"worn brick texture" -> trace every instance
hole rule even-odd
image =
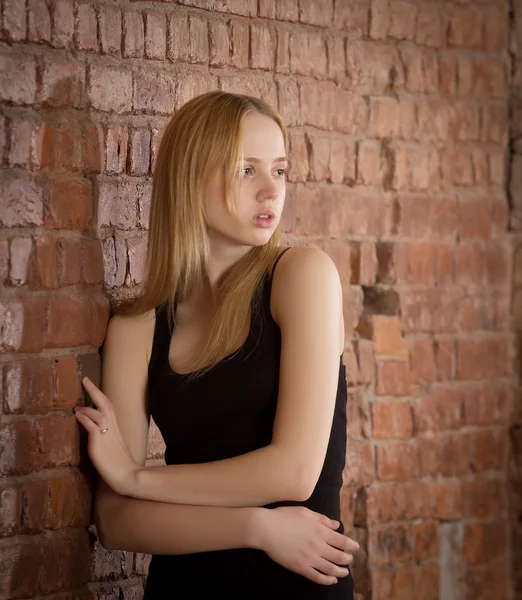
[[[215,88],[258,95],[279,107],[290,128],[292,161],[284,219],[286,242],[323,248],[337,263],[344,287],[349,439],[341,502],[346,529],[363,547],[354,564],[357,600],[465,600],[522,598],[522,466],[522,409],[514,401],[520,392],[515,357],[517,333],[522,330],[522,5],[518,0],[153,0],[0,0],[0,351],[0,598],[99,599],[140,599],[149,557],[102,549],[91,521],[92,470],[71,407],[86,402],[79,380],[84,373],[99,381],[99,348],[104,338],[111,300],[133,294],[141,282],[148,227],[151,176],[162,131],[172,113],[193,96]],[[149,460],[161,458],[163,442],[152,429]],[[510,130],[514,155],[509,160]]]

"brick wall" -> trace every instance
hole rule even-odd
[[[110,299],[131,293],[140,284],[147,232],[150,179],[161,133],[172,112],[194,95],[214,88],[258,94],[279,107],[290,126],[293,159],[284,224],[288,243],[321,246],[336,260],[344,284],[347,342],[349,441],[342,501],[347,530],[363,547],[354,569],[359,600],[450,600],[510,597],[511,570],[507,473],[509,415],[515,383],[510,305],[511,252],[507,232],[506,180],[509,82],[507,0],[197,0],[163,1],[1,0],[0,117],[0,332],[2,409],[0,435],[0,598],[140,599],[148,557],[102,550],[90,521],[92,475],[71,409],[83,400],[79,380],[85,372],[97,380]],[[151,460],[161,454],[161,442],[153,431],[150,452]],[[514,201],[512,227],[518,231],[522,221]]]
[[[512,55],[512,81],[510,102],[511,112],[511,152],[509,168],[510,175],[508,191],[511,210],[511,225],[513,245],[513,286],[512,306],[513,322],[519,354],[518,367],[518,375],[521,377],[520,358],[522,323],[522,226],[520,217],[522,208],[522,1],[516,0],[513,2],[512,39],[511,49]],[[517,600],[522,599],[522,464],[521,460],[522,444],[522,412],[519,400],[513,406],[510,436],[511,450],[509,469],[511,485],[513,574],[514,596]],[[520,384],[517,391],[517,398],[520,398]]]

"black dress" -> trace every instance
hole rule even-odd
[[[202,376],[192,380],[173,371],[167,361],[172,333],[169,329],[166,312],[163,305],[156,309],[156,322],[148,377],[148,400],[150,412],[161,432],[166,443],[165,460],[166,464],[191,464],[216,461],[240,455],[270,444],[277,403],[281,333],[270,312],[271,276],[266,276],[263,285],[260,308],[252,317],[250,331],[244,344],[236,354],[222,361],[213,369]],[[351,600],[353,596],[353,581],[350,574],[331,586],[319,585],[277,564],[262,551],[253,549],[234,549],[181,555],[153,555],[149,569],[144,600],[168,600],[208,598],[291,600]],[[339,380],[333,422],[325,462],[313,494],[304,502],[281,502],[268,507],[302,505],[340,521],[340,491],[345,460],[346,436],[346,407],[347,395],[344,365],[340,359]]]

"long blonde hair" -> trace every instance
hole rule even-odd
[[[199,292],[206,279],[205,265],[209,258],[209,242],[205,218],[205,193],[210,177],[220,169],[224,169],[226,200],[229,210],[235,215],[233,189],[238,180],[242,158],[242,144],[241,131],[243,118],[250,113],[260,113],[273,119],[280,128],[288,152],[288,136],[282,117],[272,106],[262,100],[244,95],[213,91],[196,97],[185,104],[172,118],[166,128],[159,149],[153,179],[147,251],[143,286],[138,296],[115,307],[115,313],[127,315],[142,315],[165,302],[170,325],[175,322],[175,303]],[[218,283],[216,309],[205,345],[195,361],[194,370],[200,374],[210,369],[221,360],[237,351],[243,341],[250,326],[252,308],[258,303],[261,283],[277,257],[281,239],[281,231],[279,225],[267,244],[253,248],[224,274]]]

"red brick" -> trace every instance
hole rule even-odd
[[[417,472],[417,459],[415,446],[406,442],[398,443],[377,446],[376,451],[377,476],[382,481],[407,481],[415,477]]]
[[[104,295],[100,296],[96,296],[92,298],[93,318],[93,323],[90,344],[95,347],[99,347],[103,344],[106,334],[108,321],[110,314],[110,307],[108,298]]]
[[[349,168],[347,164],[350,159],[350,151],[344,139],[338,138],[330,138],[330,151],[329,170],[330,174],[329,179],[332,183],[344,183],[345,177],[349,180]]]
[[[276,0],[259,0],[258,5],[258,16],[261,17],[271,19],[275,19],[276,15]]]
[[[442,182],[445,187],[458,186],[471,186],[473,182],[473,177],[472,156],[470,151],[460,149],[458,150],[449,150],[441,151]]]
[[[102,52],[110,54],[119,54],[121,47],[122,25],[121,10],[117,7],[109,5],[103,5],[99,7],[99,32]]]
[[[442,475],[448,477],[460,477],[471,474],[472,450],[470,436],[460,432],[458,433],[449,433],[443,434],[437,437],[439,467],[438,472]]]
[[[463,517],[467,519],[478,519],[491,518],[506,511],[507,501],[505,488],[501,484],[500,480],[492,478],[482,478],[462,482],[463,512]]]
[[[96,239],[82,239],[82,263],[83,267],[82,278],[87,284],[95,284],[102,283],[104,279],[104,269],[102,249],[100,240]]]
[[[301,75],[324,78],[327,74],[328,65],[326,40],[320,33],[310,32],[302,32],[290,36],[290,62],[292,72]]]
[[[87,4],[79,4],[78,7],[77,17],[78,21],[76,42],[78,49],[89,51],[98,51],[97,27],[98,29],[96,13],[93,7]]]
[[[424,521],[413,525],[413,538],[414,560],[419,563],[432,558],[438,558],[439,550],[439,523],[436,521]]]
[[[491,235],[492,220],[491,218],[492,208],[490,200],[487,196],[478,196],[468,197],[463,195],[458,199],[459,205],[459,229],[461,237],[466,238],[480,237],[481,238],[489,238]]]
[[[346,464],[343,473],[343,480],[345,487],[351,484],[364,485],[369,485],[375,480],[375,467],[371,444],[369,441],[352,441],[347,445]]]
[[[474,104],[466,102],[459,102],[458,104],[454,104],[451,109],[451,113],[448,117],[449,136],[451,140],[460,141],[478,140],[479,135],[479,119],[480,115],[478,107]]]
[[[195,14],[191,14],[189,17],[189,62],[196,63],[207,63],[209,56],[209,52],[208,29],[207,20],[202,16]]]
[[[463,284],[479,285],[483,282],[484,268],[484,261],[482,245],[478,243],[468,243],[464,245],[460,245],[455,248],[456,281]]]
[[[446,195],[441,198],[433,202],[431,218],[431,227],[433,231],[443,238],[449,238],[454,239],[459,226],[459,204],[457,198],[452,195]]]
[[[8,239],[0,240],[0,285],[4,284],[7,278],[9,265],[9,256]]]
[[[19,420],[3,426],[0,430],[0,459],[1,471],[2,475],[15,475],[28,473],[35,469],[39,468],[41,464],[41,458],[37,442],[33,423],[26,420]]]
[[[18,166],[23,167],[27,167],[30,162],[30,151],[32,131],[32,123],[25,120],[15,118],[11,120],[10,127],[10,145],[8,155],[8,163],[10,167],[14,167]]]
[[[238,69],[244,69],[248,67],[249,27],[245,22],[236,20],[231,20],[230,30],[231,34],[231,65]]]
[[[145,45],[145,38],[143,16],[142,12],[134,11],[128,11],[123,13],[123,56],[127,58],[138,58],[143,57]]]
[[[375,566],[392,565],[399,563],[407,562],[411,560],[413,547],[411,526],[400,524],[391,524],[378,526],[371,529],[369,537],[369,553],[372,562]]]
[[[132,104],[132,74],[119,68],[104,66],[91,65],[90,70],[88,95],[93,107],[103,111],[108,111],[120,113],[130,111]],[[143,94],[142,86],[147,85],[147,81],[143,79],[139,81],[137,89]],[[141,104],[141,95],[138,95],[136,109],[144,108]]]
[[[441,583],[442,580],[440,563],[427,562],[419,565],[416,575],[415,588],[415,600],[438,600],[439,598]]]
[[[21,487],[18,485],[11,487],[5,486],[0,489],[0,536],[10,536],[15,535],[20,532],[21,526],[22,500]]]
[[[223,67],[228,65],[230,58],[230,43],[228,29],[226,22],[214,20],[209,22],[210,46],[210,66]]]
[[[102,243],[103,245],[103,253],[106,263],[106,278],[107,284],[111,287],[118,287],[123,285],[125,280],[127,264],[127,258],[125,241],[118,236],[105,238]]]
[[[435,509],[433,512],[433,517],[443,520],[450,521],[459,519],[462,515],[462,503],[463,499],[462,490],[462,482],[454,480],[440,480],[431,482],[430,481],[431,495],[434,499],[435,505]]]
[[[368,340],[360,339],[354,342],[354,348],[357,355],[359,368],[359,377],[361,383],[373,383],[375,376],[375,369],[374,350],[373,343]]]
[[[440,48],[443,44],[443,25],[441,15],[435,10],[420,10],[417,15],[417,19],[415,37],[415,43],[436,48]]]
[[[464,426],[464,401],[465,395],[461,390],[450,387],[433,387],[425,397],[417,399],[413,412],[414,418],[414,426],[415,432],[427,432],[431,433],[450,429],[458,429]]]
[[[388,32],[388,36],[399,40],[413,40],[415,32],[415,23],[417,15],[417,8],[413,5],[401,0],[396,0],[390,7],[391,12],[390,17],[390,24]]]
[[[417,436],[415,442],[417,452],[418,470],[417,476],[422,478],[427,477],[432,477],[437,476],[440,470],[439,449],[438,438],[435,438],[426,436],[421,437]]]
[[[506,467],[507,452],[508,448],[507,441],[502,432],[498,430],[479,430],[469,434],[470,439],[471,461],[471,467],[474,472],[491,471],[503,472]]]
[[[495,242],[489,242],[484,249],[484,258],[485,262],[486,278],[489,285],[503,285],[508,281],[509,275],[509,248],[505,243]]]
[[[371,423],[367,399],[365,398],[364,389],[360,387],[356,388],[350,387],[348,391],[347,418],[348,421],[347,434],[350,440],[363,439],[368,439],[371,435]],[[347,370],[347,379],[359,378],[355,365],[350,369],[350,361],[346,360]]]
[[[85,89],[85,74],[84,65],[78,61],[54,59],[52,62],[45,61],[42,78],[42,84],[38,96],[39,100],[45,105],[56,108],[61,107],[67,107],[80,108],[83,104]]]
[[[406,46],[400,49],[400,54],[404,64],[405,76],[405,88],[408,92],[415,93],[433,93],[437,92],[438,86],[438,70],[437,55],[432,51],[422,48],[414,46]]]
[[[455,316],[457,312],[456,301],[461,298],[461,294],[451,289],[432,289],[423,291],[406,291],[401,294],[401,310],[403,330],[406,334],[413,331],[417,333],[426,332],[454,332],[456,325],[456,320]]]
[[[415,585],[416,577],[415,570],[411,568],[397,567],[392,571],[376,571],[374,576],[373,597],[377,600],[386,600],[390,599],[401,600],[416,600],[415,591]]]
[[[471,565],[485,564],[490,562],[507,551],[508,545],[508,539],[506,523],[504,519],[491,520],[493,521],[484,522],[466,523],[464,527],[463,553]]]
[[[413,382],[420,383],[432,382],[436,380],[438,375],[433,342],[431,339],[418,339],[410,341],[410,366],[412,373]]]
[[[374,351],[376,355],[381,355],[406,358],[408,355],[408,342],[402,337],[399,320],[395,317],[380,315],[376,315],[372,316]]]
[[[437,285],[442,286],[453,283],[455,279],[454,247],[447,245],[436,245],[436,251],[435,280]]]
[[[499,53],[507,51],[509,43],[509,22],[504,12],[496,11],[489,11],[484,17],[484,35],[485,49],[490,52]]]
[[[440,75],[439,84],[440,93],[444,96],[453,96],[456,94],[457,86],[457,58],[453,55],[441,55],[439,58],[439,71]]]
[[[291,35],[289,31],[281,28],[276,28],[277,37],[276,60],[275,69],[277,73],[289,74],[290,70],[290,45]]]
[[[53,46],[63,48],[70,47],[72,44],[74,33],[74,5],[72,0],[57,0],[52,9],[53,10],[52,17],[52,42]]]
[[[176,105],[176,80],[174,76],[166,73],[150,71],[140,71],[135,74],[134,91],[134,109],[150,113],[156,113],[172,115]]]
[[[508,76],[505,63],[495,57],[488,59],[475,59],[473,66],[473,77],[472,86],[473,92],[476,96],[485,97],[507,98],[508,88]]]
[[[32,269],[32,251],[33,245],[31,237],[17,237],[10,240],[10,264],[9,277],[11,286],[20,286],[31,282],[33,278]]]
[[[464,46],[470,48],[481,48],[482,43],[483,18],[482,13],[469,10],[462,10],[453,14],[449,24],[448,37],[448,44],[451,46]]]
[[[53,408],[57,410],[69,410],[77,404],[82,397],[82,389],[80,385],[77,361],[74,356],[61,356],[54,359],[54,363],[53,367],[55,396],[53,400]]]
[[[511,591],[511,560],[508,555],[502,550],[500,558],[495,557],[494,562],[489,562],[485,565],[480,565],[475,568],[468,567],[466,576],[467,598],[471,599],[480,597],[483,594],[485,598],[492,597],[509,598]]]
[[[91,305],[89,301],[84,299],[76,299],[68,297],[49,298],[49,311],[46,336],[46,347],[50,348],[55,347],[73,347],[90,343],[92,332],[92,321],[93,317]]]
[[[299,18],[301,22],[319,26],[322,27],[327,27],[331,25],[333,16],[333,4],[332,0],[327,0],[320,3],[306,3],[300,4],[300,11]]]
[[[465,396],[464,412],[466,425],[482,426],[505,422],[507,415],[507,411],[511,401],[510,390],[506,385],[484,384],[478,384],[475,386],[469,387]]]
[[[106,157],[105,164],[105,172],[119,174],[125,172],[127,160],[128,148],[128,126],[124,123],[116,123],[108,126],[106,131],[105,152]]]
[[[41,324],[45,323],[47,306],[47,302],[46,298],[40,297],[22,299],[18,302],[0,304],[0,322],[4,324],[0,331],[0,349],[9,351],[30,352],[39,352],[43,349],[44,341],[44,333]]]
[[[28,39],[33,42],[41,43],[50,42],[51,40],[51,16],[47,4],[38,0],[28,0]]]
[[[299,84],[299,92],[302,124],[314,126],[320,129],[330,130],[333,122],[336,118],[335,111],[335,89],[332,82],[324,82],[319,85],[317,82],[308,82],[304,81]],[[338,126],[337,129],[343,131]]]
[[[482,134],[481,139],[484,141],[489,141],[498,143],[502,143],[506,138],[508,130],[508,114],[504,105],[495,104],[487,104],[482,107]]]
[[[273,71],[275,58],[276,36],[275,31],[271,28],[264,26],[250,25],[250,66],[255,69],[260,69],[269,71]]]
[[[328,72],[329,78],[340,82],[346,77],[346,38],[337,36],[327,38],[328,55],[329,59],[328,64]]]
[[[474,340],[470,339],[466,340],[458,340],[457,353],[457,376],[461,379],[485,379],[506,376],[511,373],[510,359],[511,349],[508,339],[488,339]]]
[[[370,38],[378,40],[386,39],[390,28],[390,9],[388,0],[371,0],[370,7]]]
[[[35,422],[34,425],[38,447],[41,454],[41,468],[52,468],[60,466],[77,465],[80,459],[79,450],[79,428],[76,420],[73,415],[51,415]]]
[[[150,140],[151,142],[150,131],[147,129],[135,129],[131,131],[129,147],[129,165],[128,170],[131,175],[145,175],[149,173],[150,151]]]
[[[66,177],[53,179],[50,186],[49,201],[46,211],[44,222],[46,229],[78,229],[82,230],[87,227],[92,217],[92,192],[90,180]]]
[[[312,133],[307,133],[305,138],[307,146],[309,150],[309,161],[310,167],[309,178],[313,181],[322,181],[329,178],[330,146],[330,140],[328,136]]]
[[[409,404],[397,402],[374,402],[371,404],[372,420],[372,430],[374,439],[410,439],[412,436],[413,425],[411,408]]]
[[[375,138],[398,137],[399,133],[400,118],[399,103],[395,98],[389,97],[374,97],[370,99],[370,118],[369,122],[368,135]]]
[[[84,476],[74,472],[67,475],[52,478],[47,481],[48,489],[48,507],[45,524],[45,527],[49,529],[59,529],[69,527],[86,527],[90,524],[91,498],[92,491]]]
[[[57,246],[58,250],[59,278],[60,286],[72,285],[78,283],[81,279],[81,240],[76,238],[63,238],[58,240]]]
[[[99,226],[111,226],[121,229],[131,229],[135,228],[137,224],[138,202],[139,197],[149,191],[144,181],[131,179],[118,181],[113,179],[109,179],[100,182],[99,192],[98,221]]]
[[[299,11],[298,0],[279,0],[276,4],[276,17],[278,20],[299,21]]]
[[[52,236],[38,236],[35,238],[36,250],[36,264],[40,279],[40,285],[45,288],[49,288],[53,289],[58,287],[58,267],[57,258],[56,239]]]
[[[364,185],[373,185],[377,186],[381,184],[383,177],[381,158],[381,147],[379,143],[369,140],[365,140],[358,143],[357,156],[357,183]]]
[[[164,60],[166,56],[167,34],[167,25],[165,13],[159,12],[152,12],[150,13],[145,13],[145,54],[147,58],[153,59]]]
[[[399,242],[395,245],[393,263],[397,283],[411,283],[432,286],[434,282],[435,266],[435,248],[434,244],[427,242]]]
[[[26,4],[17,0],[4,0],[3,7],[3,26],[7,39],[14,41],[20,41],[25,39],[27,34],[27,21]]]
[[[3,54],[0,58],[0,99],[4,101],[10,102],[21,105],[30,105],[34,103],[36,91],[36,67],[34,58],[7,54]]]
[[[104,135],[102,125],[95,123],[86,123],[83,130],[84,165],[87,172],[100,173],[103,169],[103,141]]]
[[[408,396],[411,392],[411,373],[407,362],[401,361],[382,360],[377,362],[377,378],[375,393],[376,395],[399,396]]]

